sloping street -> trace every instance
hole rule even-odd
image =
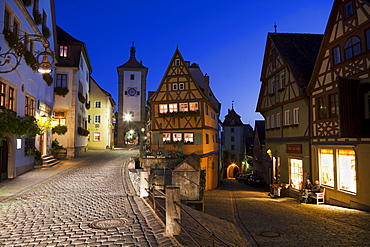
[[[72,160],[66,160],[56,166],[49,168],[35,169],[12,180],[6,181],[0,184],[0,246],[66,246],[70,245],[87,246],[174,246],[170,239],[164,236],[163,227],[159,225],[154,217],[140,198],[136,196],[130,180],[128,179],[126,166],[129,158],[137,155],[137,150],[129,150],[118,149],[114,150],[91,150],[79,158]]]
[[[239,183],[235,180],[223,180],[219,188],[211,191],[206,192],[205,207],[205,213],[233,222],[248,241],[251,246],[341,246],[370,246],[370,213],[358,210],[344,208],[328,205],[302,204],[295,199],[286,197],[278,198],[269,198],[267,190],[257,187],[251,187],[243,183]]]

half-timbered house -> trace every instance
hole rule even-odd
[[[370,153],[370,83],[369,79],[370,71],[369,67],[370,61],[370,2],[363,0],[335,0],[327,25],[322,44],[308,89],[311,96],[311,111],[312,143],[311,147],[312,157],[312,172],[326,189],[326,201],[331,204],[370,210],[370,181],[368,177],[370,173],[369,159]]]
[[[309,81],[321,43],[323,35],[311,34],[268,33],[261,76],[262,83],[256,111],[261,113],[265,119],[266,136],[265,141],[266,145],[265,148],[271,159],[271,162],[264,162],[269,168],[259,167],[257,171],[266,171],[270,174],[257,174],[263,177],[268,177],[267,181],[275,184],[282,183],[290,184],[290,192],[297,192],[301,190],[305,175],[307,176],[310,172],[309,113],[309,102],[305,91]]]
[[[218,182],[219,152],[218,140],[219,140],[218,118],[220,110],[220,104],[213,93],[209,86],[209,76],[203,74],[198,65],[194,63],[190,65],[190,63],[184,60],[179,50],[177,48],[158,88],[150,97],[148,101],[151,111],[151,149],[155,151],[172,151],[174,150],[182,152],[185,156],[194,153],[200,158],[200,169],[204,171],[206,181],[205,188],[207,190],[217,187]]]

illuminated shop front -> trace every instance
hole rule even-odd
[[[302,159],[296,158],[291,158],[289,159],[290,173],[290,185],[292,189],[301,190],[302,188],[301,189],[303,182],[303,163]]]
[[[355,193],[357,192],[356,187],[356,164],[355,151],[351,149],[321,148],[323,149],[319,149],[319,175],[321,184],[330,187],[332,187],[337,190]]]

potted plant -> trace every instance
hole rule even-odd
[[[38,10],[34,9],[33,12],[34,22],[35,20],[36,25],[41,25],[42,23],[42,16],[40,12]]]

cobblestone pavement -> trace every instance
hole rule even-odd
[[[219,188],[205,193],[205,213],[233,222],[239,229],[249,243],[249,246],[275,246],[279,247],[300,246],[370,246],[370,212],[368,212],[329,205],[301,204],[296,199],[284,197],[280,198],[270,198],[265,190],[251,187],[233,180],[223,180]]]
[[[63,161],[59,164],[51,168],[35,169],[12,180],[8,180],[0,183],[0,246],[137,246],[176,246],[176,241],[165,237],[163,228],[143,202],[136,194],[130,183],[125,169],[129,157],[137,155],[137,151],[114,149],[116,150],[91,150],[80,158]]]

